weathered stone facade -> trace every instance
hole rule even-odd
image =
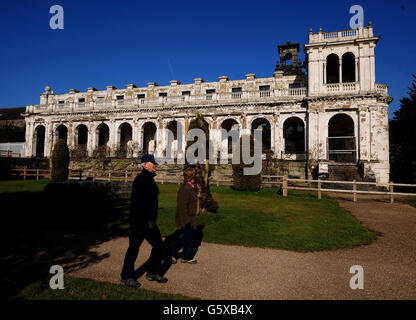
[[[50,156],[52,147],[58,137],[66,137],[70,149],[84,146],[91,157],[98,146],[107,146],[111,156],[116,155],[119,148],[125,147],[127,157],[136,157],[145,152],[153,152],[156,146],[165,148],[165,129],[177,130],[173,147],[177,158],[183,158],[185,143],[184,132],[188,121],[198,112],[202,114],[212,129],[229,129],[238,127],[241,135],[261,126],[263,130],[263,148],[278,161],[307,161],[311,168],[325,174],[329,164],[350,163],[361,166],[366,176],[372,177],[381,184],[387,183],[389,178],[388,105],[392,101],[387,92],[387,85],[375,84],[375,66],[374,49],[379,37],[373,35],[372,25],[363,28],[345,31],[309,33],[309,42],[304,46],[306,74],[302,70],[302,63],[297,59],[299,45],[288,43],[279,47],[280,60],[272,78],[258,78],[253,74],[247,74],[244,80],[230,80],[225,76],[219,77],[219,82],[205,82],[199,77],[191,84],[181,84],[173,79],[168,86],[159,86],[151,81],[146,88],[138,88],[130,83],[125,90],[109,86],[103,92],[89,87],[86,93],[72,89],[66,94],[54,94],[48,86],[41,96],[39,105],[29,105],[26,109],[26,156]],[[217,145],[227,149],[227,139],[216,134],[209,137]]]

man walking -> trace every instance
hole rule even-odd
[[[129,286],[138,287],[142,285],[137,281],[134,272],[134,264],[137,258],[139,252],[139,248],[145,238],[154,250],[154,257],[146,275],[147,280],[163,283],[168,282],[166,278],[159,275],[159,268],[162,257],[162,240],[159,228],[156,223],[157,217],[159,188],[154,180],[156,170],[158,165],[153,155],[146,154],[142,156],[143,170],[135,177],[132,187],[130,215],[129,246],[126,253],[121,274],[121,284]]]

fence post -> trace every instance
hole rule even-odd
[[[126,169],[125,174],[125,181],[127,184],[127,180],[128,174]]]
[[[217,172],[215,170],[215,174],[216,186],[219,187],[219,176]]]
[[[108,178],[111,183],[111,171],[109,171],[109,178]]]
[[[287,188],[288,186],[287,175],[284,175],[283,178],[283,196],[286,197],[287,197]]]
[[[391,182],[389,183],[390,195],[390,202],[391,204],[394,203],[394,191],[393,182]]]
[[[36,180],[39,180],[39,169],[37,169],[36,172]]]
[[[356,180],[353,180],[353,202],[357,202],[357,195],[356,191],[357,189]]]
[[[52,181],[52,171],[50,168],[49,173],[49,180]]]
[[[26,171],[27,169],[25,165],[23,173],[23,179],[26,180]]]
[[[180,185],[180,174],[177,173],[177,177],[178,185]]]
[[[318,178],[318,198],[320,201],[322,197],[321,186],[321,182]]]
[[[164,182],[164,172],[161,172],[161,183],[163,186]]]

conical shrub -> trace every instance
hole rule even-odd
[[[233,174],[233,189],[240,191],[259,191],[261,187],[261,173],[254,175],[244,175],[244,168],[248,167],[252,167],[252,164],[248,165],[244,164],[242,158],[242,147],[243,136],[240,137],[240,151],[239,160],[240,158],[239,164],[232,164]],[[254,139],[253,135],[250,135],[250,154],[253,155],[254,151]]]
[[[69,150],[66,143],[65,139],[59,139],[56,143],[53,150],[51,160],[51,176],[52,180],[57,182],[64,181],[68,180],[69,168],[68,170],[70,158],[69,155]]]

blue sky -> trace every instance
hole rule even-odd
[[[129,82],[144,88],[150,80],[162,85],[168,85],[170,80],[178,80],[182,83],[192,83],[194,78],[201,77],[206,81],[218,81],[219,76],[226,75],[232,80],[244,78],[246,73],[254,73],[259,77],[272,77],[278,57],[276,45],[283,44],[288,40],[301,43],[301,59],[304,60],[303,46],[307,41],[309,29],[328,31],[349,29],[350,7],[357,4],[364,8],[364,26],[371,20],[376,35],[381,37],[376,49],[376,83],[389,84],[389,93],[395,99],[390,106],[390,114],[399,107],[399,100],[406,95],[412,78],[411,74],[416,72],[416,46],[414,28],[416,5],[413,0],[385,1],[292,1],[270,0],[174,1],[143,1],[121,0],[48,1],[23,0],[3,2],[0,14],[0,34],[2,45],[0,52],[0,108],[25,106],[39,103],[39,96],[46,85],[51,86],[55,93],[66,93],[71,87],[82,91],[91,86],[103,91],[108,84],[123,89]],[[57,4],[64,8],[64,30],[53,30],[48,26],[51,15],[48,8]]]

